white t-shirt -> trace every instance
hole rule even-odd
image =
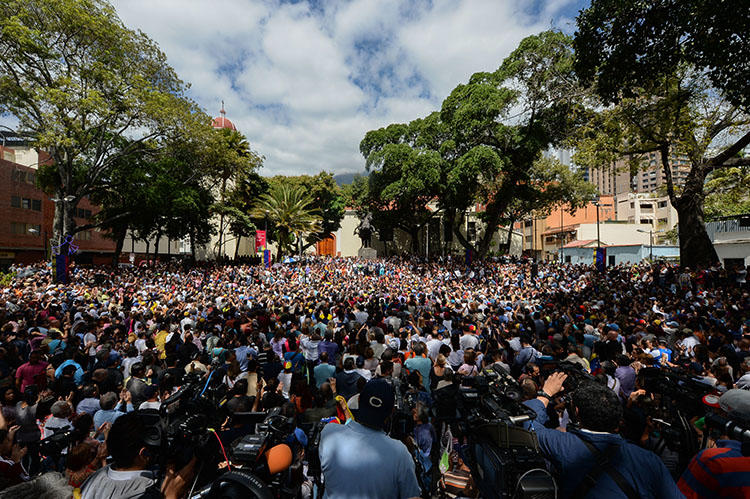
[[[84,346],[90,342],[94,342],[98,341],[96,335],[90,332],[88,332],[84,334],[83,338]],[[93,346],[88,349],[88,355],[91,357],[95,357],[96,353],[96,348],[97,347]]]

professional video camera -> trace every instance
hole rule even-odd
[[[647,367],[641,369],[638,374],[639,385],[653,395],[656,404],[651,415],[652,419],[659,425],[659,441],[655,444],[657,449],[664,445],[674,452],[678,453],[679,459],[678,469],[682,470],[686,467],[690,460],[699,450],[697,433],[690,421],[693,417],[703,416],[706,412],[706,407],[703,402],[703,397],[715,392],[715,388],[703,382],[699,378],[675,368],[665,368]]]
[[[231,460],[230,469],[191,497],[196,498],[207,498],[256,497],[261,499],[284,498],[298,498],[301,482],[300,477],[293,474],[292,466],[294,460],[292,448],[287,444],[294,433],[294,424],[292,419],[282,415],[277,407],[269,413],[247,413],[238,415],[249,420],[264,418],[255,424],[255,433],[240,438],[233,443],[230,452]]]
[[[500,366],[495,365],[474,377],[463,377],[459,383],[434,392],[436,400],[436,419],[451,426],[454,436],[466,439],[465,461],[471,470],[482,497],[489,498],[538,498],[555,497],[556,485],[554,479],[546,470],[546,463],[540,451],[536,435],[520,426],[534,417],[535,413],[521,404],[521,390],[516,380]]]
[[[225,411],[221,409],[226,391],[226,386],[219,382],[212,383],[212,375],[204,382],[199,375],[193,374],[185,377],[179,390],[163,402],[159,410],[147,410],[138,412],[147,429],[145,440],[147,445],[155,449],[160,458],[159,468],[163,473],[169,461],[179,468],[189,462],[193,456],[205,456],[211,436],[209,428],[220,428],[226,417]]]

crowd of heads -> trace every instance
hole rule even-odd
[[[620,431],[627,400],[646,406],[635,377],[641,367],[682,368],[721,391],[750,387],[750,299],[744,270],[715,267],[693,270],[666,263],[614,266],[601,273],[591,266],[562,265],[525,260],[476,262],[469,266],[455,260],[308,258],[291,264],[264,266],[159,264],[118,269],[74,268],[70,284],[55,284],[49,266],[41,265],[14,269],[18,276],[0,292],[0,383],[5,432],[13,427],[26,447],[25,472],[37,472],[62,466],[75,481],[103,464],[107,454],[122,463],[136,459],[133,446],[119,445],[115,455],[106,449],[107,430],[114,423],[138,425],[137,419],[122,416],[136,409],[155,408],[180,386],[186,373],[215,374],[231,391],[227,407],[231,412],[267,411],[275,406],[306,424],[336,414],[339,396],[356,412],[359,395],[373,378],[401,378],[420,402],[413,413],[417,426],[430,425],[434,393],[460,377],[475,376],[492,363],[505,367],[519,382],[525,398],[534,398],[544,382],[540,366],[547,360],[575,362],[598,377],[598,386],[572,396],[581,420],[593,431]],[[48,462],[34,455],[40,440],[68,426],[76,432],[65,462]],[[550,405],[559,413],[553,424],[565,427],[565,407]],[[9,457],[14,446],[2,444],[0,454]],[[231,419],[223,431],[233,431]]]

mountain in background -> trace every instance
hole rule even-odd
[[[364,177],[368,176],[366,172],[353,172],[349,173],[344,173],[338,174],[333,177],[339,186],[348,185],[352,184],[355,178],[360,176]]]

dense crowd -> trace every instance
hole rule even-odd
[[[737,497],[750,496],[750,460],[739,447],[713,436],[704,442],[708,447],[686,467],[658,435],[666,430],[650,411],[654,396],[639,385],[638,372],[647,367],[679,370],[712,387],[721,402],[716,408],[750,415],[750,297],[745,270],[716,267],[694,270],[668,264],[615,266],[600,274],[592,267],[518,261],[489,261],[466,266],[463,261],[439,260],[310,258],[292,264],[275,266],[209,265],[187,268],[173,263],[118,269],[75,268],[69,285],[54,284],[48,266],[18,267],[12,284],[0,291],[0,487],[9,487],[48,472],[61,472],[70,487],[80,488],[84,497],[142,497],[154,489],[155,477],[143,471],[148,463],[138,442],[124,441],[141,427],[133,412],[156,408],[180,387],[187,373],[218,379],[228,387],[227,420],[218,435],[227,443],[253,429],[231,420],[234,413],[267,412],[278,407],[302,428],[327,418],[341,424],[319,447],[328,497],[407,497],[443,493],[469,497],[477,493],[462,457],[461,440],[433,418],[436,393],[460,379],[475,377],[491,365],[501,366],[520,382],[524,400],[538,415],[532,426],[540,436],[541,447],[560,476],[562,495],[573,496],[596,460],[586,451],[556,439],[570,428],[572,418],[561,392],[564,374],[548,375],[541,367],[551,361],[567,361],[590,373],[602,389],[601,400],[615,400],[615,420],[590,432],[624,446],[615,459],[630,487],[620,486],[618,478],[599,478],[590,497],[611,485],[614,496],[670,497],[715,495]],[[400,379],[415,401],[410,446],[374,438],[394,401],[383,380]],[[188,492],[192,468],[174,472],[158,494],[177,497]],[[698,461],[721,456],[744,475],[724,482],[719,469]],[[45,453],[41,440],[72,429],[71,442],[58,452]],[[308,440],[300,430],[292,446],[303,462]],[[311,481],[303,475],[302,493],[310,493]],[[385,480],[379,470],[391,470],[397,478]],[[701,436],[701,421],[690,421]]]

